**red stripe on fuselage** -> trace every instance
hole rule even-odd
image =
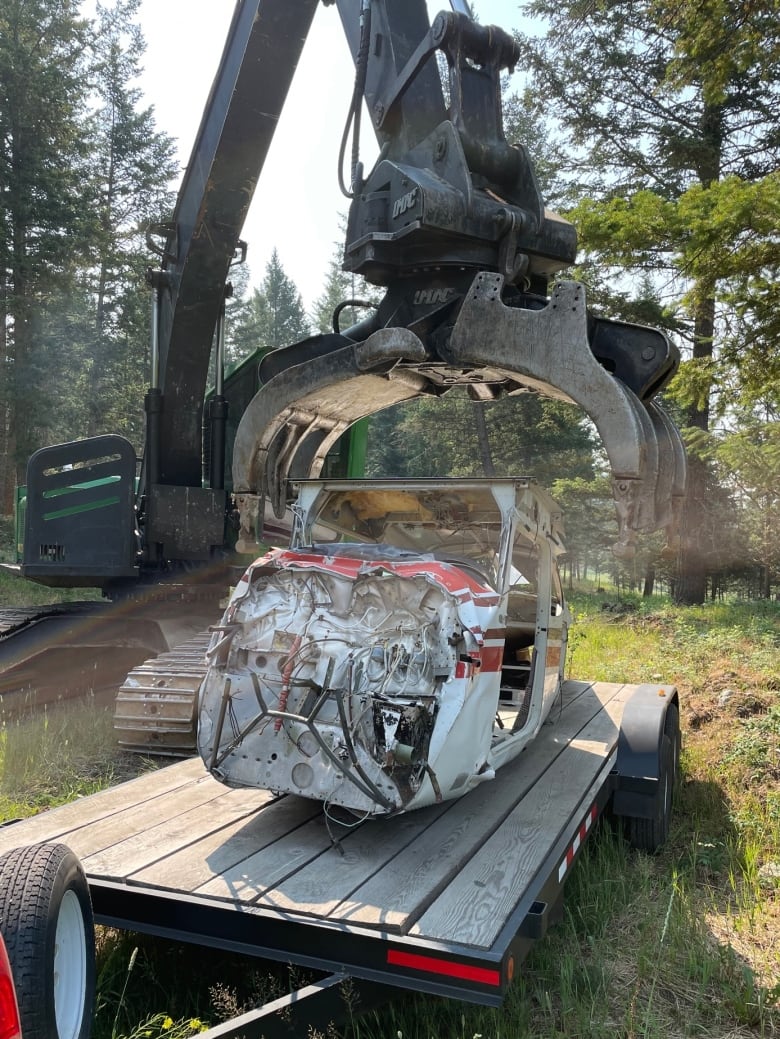
[[[275,564],[281,568],[316,567],[344,576],[355,578],[361,573],[368,574],[376,570],[388,571],[403,577],[425,576],[433,579],[453,595],[466,593],[466,597],[474,599],[477,605],[488,606],[495,605],[500,601],[494,589],[452,564],[437,561],[399,562],[388,560],[363,560],[340,555],[330,556],[319,554],[281,550],[272,551],[262,558],[263,563]]]
[[[492,646],[483,646],[480,651],[481,668],[482,672],[497,672],[501,670],[503,658],[504,646],[503,641],[500,645]]]

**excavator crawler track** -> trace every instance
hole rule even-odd
[[[54,616],[84,614],[92,614],[104,605],[98,601],[84,601],[59,604],[47,604],[43,605],[10,607],[0,610],[0,639],[10,636],[44,618]]]
[[[173,649],[147,660],[131,670],[118,692],[115,703],[114,726],[119,745],[128,751],[185,758],[196,752],[197,692],[206,673],[205,655],[211,635],[204,631]]]
[[[125,616],[117,618],[110,603],[96,600],[24,607],[10,607],[0,610],[0,710],[8,716],[90,693],[96,693],[115,688],[131,668],[152,652],[167,648],[157,629],[146,623],[133,623]]]

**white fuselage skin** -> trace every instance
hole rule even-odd
[[[276,549],[255,561],[237,586],[209,650],[209,669],[199,697],[198,751],[213,774],[229,785],[259,787],[314,798],[360,815],[393,814],[462,795],[495,774],[495,769],[517,755],[538,733],[558,693],[562,674],[568,613],[553,597],[554,558],[545,537],[535,538],[536,595],[511,590],[512,568],[509,556],[516,532],[509,528],[500,542],[508,558],[497,561],[498,580],[490,581],[467,563],[442,560],[374,545],[368,557],[355,546]],[[516,510],[506,509],[508,528],[514,527]],[[507,657],[518,640],[529,648]]]

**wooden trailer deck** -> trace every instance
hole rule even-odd
[[[320,803],[262,791],[227,789],[206,773],[199,758],[185,761],[0,829],[0,851],[38,841],[63,841],[83,860],[99,921],[299,962],[364,965],[364,976],[371,974],[374,962],[414,973],[417,954],[450,957],[456,949],[473,967],[439,971],[430,990],[446,992],[453,981],[475,992],[459,991],[460,997],[488,1001],[478,963],[491,963],[487,989],[504,987],[507,949],[525,922],[539,912],[542,886],[561,886],[574,852],[608,798],[622,713],[636,686],[568,681],[541,734],[519,758],[465,797],[394,818],[368,820],[349,829],[331,825],[341,838],[335,847]],[[347,955],[342,938],[360,935],[364,945]],[[253,937],[236,925],[237,916],[254,921]],[[383,951],[375,962],[371,939],[380,939]],[[310,954],[315,928],[317,955]]]

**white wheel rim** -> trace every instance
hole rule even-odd
[[[80,1032],[85,1007],[87,958],[85,927],[79,899],[73,890],[68,890],[63,897],[58,915],[55,942],[53,989],[56,1024],[59,1039],[77,1039]]]

